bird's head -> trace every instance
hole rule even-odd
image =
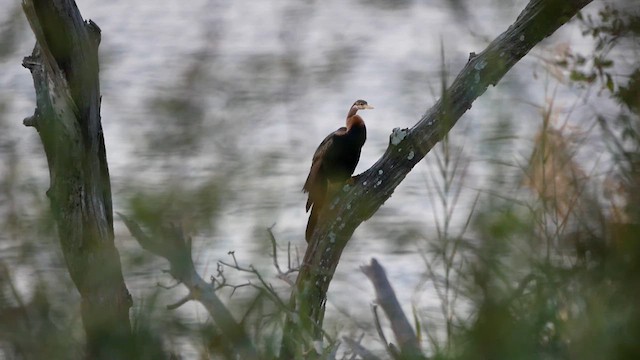
[[[368,105],[367,101],[363,100],[356,100],[352,106],[352,109],[358,110],[373,109],[375,107]]]

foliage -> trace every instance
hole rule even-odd
[[[640,259],[638,236],[640,229],[640,211],[638,159],[640,148],[638,129],[640,125],[638,67],[637,61],[625,69],[624,54],[633,53],[638,41],[640,19],[637,15],[622,12],[608,4],[596,16],[584,15],[579,17],[584,35],[594,37],[594,51],[585,55],[568,52],[555,65],[567,71],[570,86],[603,90],[620,105],[619,114],[612,118],[597,114],[598,133],[609,149],[611,159],[605,172],[599,164],[597,173],[606,173],[604,177],[587,173],[576,155],[578,146],[589,147],[583,140],[585,131],[573,129],[558,122],[554,117],[553,99],[543,113],[543,119],[528,165],[522,169],[524,178],[517,186],[530,189],[511,198],[491,196],[480,203],[474,216],[472,231],[477,238],[471,242],[465,258],[475,258],[473,265],[463,271],[467,290],[459,290],[471,304],[471,321],[461,322],[450,349],[437,348],[438,358],[485,359],[635,359],[639,356],[640,314],[637,305],[640,287],[637,275]]]
[[[640,311],[636,305],[640,292],[640,246],[637,242],[640,227],[640,67],[625,68],[617,62],[626,46],[638,41],[640,18],[607,5],[598,14],[579,17],[585,36],[594,37],[594,50],[587,54],[568,53],[554,65],[566,73],[570,87],[594,88],[619,102],[621,112],[614,118],[599,116],[598,123],[612,160],[605,180],[588,172],[575,156],[583,135],[557,123],[552,102],[544,109],[541,128],[533,140],[530,160],[521,169],[521,178],[511,183],[502,179],[501,190],[510,185],[518,190],[501,197],[490,191],[474,195],[473,205],[459,227],[451,221],[461,191],[465,191],[466,159],[448,137],[435,155],[438,166],[433,185],[443,187],[432,199],[445,215],[436,219],[436,230],[423,248],[424,274],[419,292],[434,290],[441,305],[440,322],[435,322],[416,302],[414,316],[417,333],[434,359],[567,359],[636,358],[640,352]],[[81,358],[82,331],[73,307],[53,305],[49,302],[79,305],[64,275],[56,272],[34,282],[31,296],[20,295],[7,264],[0,275],[0,342],[7,358]],[[219,263],[209,281],[229,300],[231,309],[265,358],[276,358],[285,316],[293,311],[285,305],[283,293],[254,268],[237,260],[232,252],[229,261]],[[221,328],[209,321],[194,326],[166,313],[160,294],[143,299],[132,314],[135,338],[133,352],[135,358],[175,358],[174,353],[182,353],[184,357],[234,358]],[[224,194],[232,175],[206,180],[198,187],[179,183],[159,191],[134,189],[126,194],[126,208],[138,222],[154,231],[169,221],[186,225],[188,231],[213,232],[223,207]],[[202,142],[203,105],[188,96],[154,101],[165,127],[152,137],[151,142],[171,144],[163,150],[191,154]],[[32,233],[12,205],[1,224],[11,239],[21,236],[47,239],[47,251],[53,254],[46,262],[60,266],[63,260],[49,236]],[[10,205],[17,185],[11,177],[18,161],[7,162],[1,190]],[[323,356],[332,357],[341,345],[334,334],[327,334],[330,343],[316,345]],[[289,259],[286,271],[279,270],[276,238],[269,232],[279,278],[286,281],[296,262]],[[35,263],[42,260],[37,247],[30,247],[20,262]],[[45,213],[44,199],[32,194],[32,213]],[[198,121],[182,129],[185,113]],[[48,233],[52,228],[51,221],[37,215]],[[48,288],[49,283],[60,283],[60,294]],[[12,151],[3,149],[3,158],[10,158]],[[496,178],[504,171],[495,166]],[[287,255],[294,258],[289,247]]]

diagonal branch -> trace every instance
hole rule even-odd
[[[380,265],[376,259],[372,259],[370,265],[361,267],[362,272],[367,276],[374,286],[376,294],[376,302],[381,306],[390,322],[393,331],[400,350],[400,358],[413,359],[423,359],[426,357],[421,353],[419,342],[411,326],[398,301],[394,291],[386,276],[384,268]]]
[[[496,85],[505,74],[540,41],[552,34],[592,0],[531,0],[513,24],[478,55],[472,53],[468,62],[451,85],[443,92],[442,96],[411,129],[394,129],[386,152],[372,167],[360,175],[354,185],[347,187],[335,197],[321,217],[318,227],[310,241],[291,301],[292,308],[300,309],[300,321],[309,328],[311,322],[321,326],[324,318],[326,293],[344,248],[357,227],[375,213],[418,162],[442,139],[479,96],[483,94],[489,85]],[[296,325],[290,320],[286,326],[281,359],[293,352]]]
[[[150,237],[143,231],[137,223],[122,214],[117,213],[134,237],[144,249],[169,261],[170,265],[169,273],[177,280],[185,285],[190,293],[168,308],[174,309],[191,300],[195,300],[201,303],[207,310],[221,331],[221,334],[234,346],[231,346],[241,359],[259,359],[258,354],[245,330],[241,324],[237,323],[228,309],[216,294],[214,284],[205,282],[196,270],[192,259],[191,248],[191,239],[185,236],[181,228],[172,225],[159,231],[157,236]]]

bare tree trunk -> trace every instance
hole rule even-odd
[[[87,339],[87,357],[94,359],[109,359],[126,358],[131,336],[129,313],[131,298],[124,282],[118,252],[114,245],[113,222],[110,183],[100,116],[100,94],[98,74],[98,47],[100,40],[100,30],[95,23],[83,20],[73,0],[24,0],[23,8],[37,41],[32,55],[25,58],[22,64],[32,72],[37,100],[35,114],[24,121],[25,125],[35,127],[39,133],[47,157],[50,174],[50,187],[47,193],[57,225],[61,246],[70,275],[82,298],[82,317]]]
[[[497,37],[480,55],[471,54],[469,61],[449,88],[444,91],[440,100],[410,129],[394,129],[386,152],[373,166],[362,174],[354,185],[336,196],[321,216],[318,229],[310,240],[291,300],[291,307],[299,312],[297,318],[288,320],[285,326],[281,358],[286,359],[308,351],[299,347],[309,347],[304,335],[311,333],[314,338],[320,339],[325,308],[326,294],[343,250],[355,230],[362,222],[371,217],[390,196],[403,179],[412,169],[448,132],[478,97],[483,94],[489,85],[496,85],[505,74],[540,41],[552,34],[592,0],[531,0],[512,26]]]

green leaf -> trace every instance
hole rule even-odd
[[[415,306],[412,306],[413,317],[414,319],[414,324],[416,331],[416,337],[419,343],[422,339],[421,328],[420,322],[418,318],[417,313]]]
[[[607,81],[606,80],[606,85],[610,92],[614,93],[614,84],[611,75],[608,73],[606,73],[606,77]]]
[[[576,70],[572,70],[570,74],[570,80],[576,82],[585,81],[587,80],[587,76],[582,72]]]

